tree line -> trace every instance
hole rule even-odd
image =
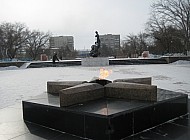
[[[182,53],[186,54],[188,53],[186,52],[190,50],[190,0],[158,0],[153,2],[150,13],[151,13],[150,17],[146,23],[145,32],[142,33],[142,32],[136,35],[132,34],[130,34],[123,40],[121,50],[122,48],[122,55],[129,56],[129,58],[131,54],[136,54],[140,55],[141,54],[143,50],[148,50],[152,53],[155,54],[159,54],[161,55],[169,53]]]
[[[146,23],[144,32],[141,32],[136,35],[131,33],[125,37],[121,43],[120,47],[116,46],[113,49],[103,43],[100,49],[101,55],[106,56],[111,56],[132,57],[136,57],[140,56],[144,51],[148,51],[151,53],[161,55],[175,53],[182,53],[186,55],[190,48],[190,0],[157,0],[152,3],[150,13],[150,17]]]
[[[120,46],[116,46],[114,49],[102,43],[100,50],[102,56],[120,56],[129,57],[140,56],[143,51],[149,51],[150,53],[164,55],[162,54],[178,53],[182,53],[186,54],[190,49],[190,0],[157,0],[152,3],[151,7],[150,16],[146,24],[144,32],[141,32],[136,35],[132,34],[127,35],[122,42]],[[31,31],[25,24],[19,23],[9,23],[5,22],[0,24],[0,59],[7,58],[14,59],[16,56],[17,58],[22,54],[22,50],[26,51],[25,57],[35,60],[43,53],[49,54],[48,50],[49,44],[50,32],[45,33],[38,30]],[[62,50],[60,48],[59,53],[60,57],[73,57],[77,55],[76,49],[73,53],[66,46],[66,49]]]
[[[17,56],[22,54],[22,50],[24,50],[26,52],[25,57],[28,57],[32,59],[32,60],[36,60],[37,56],[40,54],[41,50],[46,48],[48,47],[49,39],[51,33],[47,32],[45,33],[38,30],[35,30],[31,31],[25,24],[19,23],[12,23],[4,22],[0,24],[0,59],[7,58],[13,59]]]

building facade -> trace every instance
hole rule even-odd
[[[74,51],[74,40],[73,36],[56,36],[54,37],[50,37],[49,44],[50,42],[50,48],[65,49],[69,49],[70,51]]]
[[[115,49],[121,48],[120,47],[120,35],[117,35],[107,34],[105,35],[100,35],[100,37],[101,45],[105,45],[110,48]]]

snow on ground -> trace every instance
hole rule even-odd
[[[99,77],[99,71],[100,67],[92,67],[72,66],[69,67],[55,67],[39,68],[35,68],[21,69],[13,67],[5,68],[0,68],[0,108],[3,108],[21,101],[21,100],[30,98],[30,97],[38,95],[42,93],[46,92],[46,85],[47,81],[76,80],[83,80],[90,81],[94,77]],[[123,78],[151,77],[153,81],[152,83],[160,88],[171,90],[188,94],[190,98],[190,61],[179,61],[172,64],[138,65],[114,65],[103,67],[109,70],[112,70],[112,74],[106,79],[113,80]]]
[[[16,66],[9,66],[7,67],[0,67],[0,71],[7,70],[13,70],[20,69]]]

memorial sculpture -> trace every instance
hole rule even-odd
[[[94,45],[91,46],[91,50],[89,55],[92,57],[98,57],[100,54],[99,50],[100,46],[100,40],[99,36],[98,31],[94,32],[96,33],[95,38],[96,36],[96,41]]]
[[[120,140],[162,124],[168,121],[187,114],[188,96],[189,95],[157,88],[154,84],[152,86],[151,77],[146,77],[142,78],[118,79],[111,81],[104,79],[94,79],[88,82],[86,81],[47,81],[47,94],[42,94],[25,101],[22,101],[23,107],[23,117],[24,121],[35,123],[42,126],[80,137],[84,139],[102,140]]]

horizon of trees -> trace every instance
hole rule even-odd
[[[153,2],[151,6],[151,14],[149,19],[146,24],[145,32],[144,33],[140,33],[136,35],[132,34],[130,34],[123,40],[122,45],[123,55],[128,56],[135,53],[141,56],[142,50],[146,51],[147,50],[151,52],[149,53],[164,55],[162,54],[177,53],[183,53],[187,55],[187,51],[189,51],[190,49],[190,0],[158,0]]]
[[[51,51],[50,49],[49,40],[52,34],[49,32],[42,32],[38,30],[29,30],[29,29],[25,24],[21,23],[16,23],[2,22],[4,23],[0,23],[0,59],[7,59],[11,60],[17,58],[15,59],[32,60],[40,60],[40,55],[42,54],[46,54],[51,59],[54,52],[53,50]],[[60,59],[74,58],[77,54],[76,50],[72,51],[68,48],[67,44],[64,45],[67,47],[58,50],[55,52],[59,54],[58,55]]]
[[[0,24],[0,59],[6,58],[13,59],[16,57],[20,57],[21,56],[17,56],[22,54],[22,51],[26,52],[25,57],[32,58],[30,59],[35,60],[38,58],[36,57],[40,55],[40,50],[44,49],[48,47],[48,44],[49,38],[51,34],[49,32],[45,33],[38,30],[36,30],[30,31],[26,25],[21,23],[12,23],[4,22]]]
[[[127,57],[140,56],[143,51],[148,51],[151,53],[160,55],[174,53],[182,53],[186,54],[190,49],[190,0],[158,0],[153,2],[151,6],[150,17],[146,24],[145,31],[141,32],[136,35],[132,34],[127,35],[121,43],[121,46],[113,48],[111,48],[102,43],[100,50],[102,56],[122,56]],[[26,53],[24,57],[29,58],[35,60],[39,59],[40,54],[45,53],[50,55],[49,46],[49,39],[52,33],[48,32],[45,33],[38,30],[31,31],[25,24],[19,23],[12,23],[4,22],[0,24],[0,59],[7,58],[14,59],[16,56],[17,58],[22,54],[22,50],[25,50]],[[65,59],[70,57],[74,58],[77,54],[77,51],[72,52],[67,47],[64,49],[60,49],[58,53],[60,58]]]

